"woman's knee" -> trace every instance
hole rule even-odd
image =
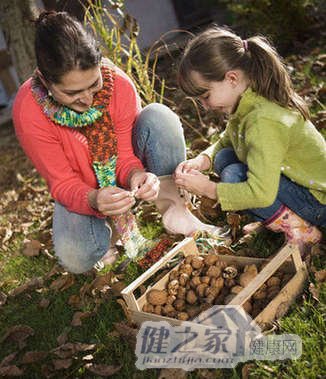
[[[55,253],[59,260],[59,263],[67,270],[74,273],[81,273],[90,270],[97,261],[108,251],[112,231],[105,226],[105,220],[96,218],[92,216],[80,215],[69,211],[59,203],[55,203],[55,208],[53,224],[53,240]]]
[[[233,163],[224,168],[222,172],[220,174],[221,181],[227,183],[236,183],[246,181],[247,177],[247,167],[245,164],[241,163]]]

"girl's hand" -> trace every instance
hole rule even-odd
[[[90,201],[91,206],[96,209],[103,214],[107,216],[117,215],[122,214],[128,211],[135,204],[135,200],[131,193],[125,190],[118,187],[106,187],[95,191],[97,192],[92,202]]]
[[[182,189],[185,189],[190,192],[197,195],[205,196],[214,200],[217,200],[216,183],[212,182],[207,175],[203,174],[197,170],[190,169],[187,173],[181,173],[175,175],[175,182],[178,187]]]
[[[130,186],[133,193],[136,198],[141,199],[147,201],[152,201],[158,198],[159,191],[160,187],[160,183],[158,178],[155,174],[147,172],[141,171],[135,171],[132,175],[130,181]]]
[[[190,159],[180,163],[177,167],[175,171],[175,175],[176,175],[189,172],[191,170],[195,170],[202,171],[206,170],[210,168],[210,159],[207,155],[203,154],[199,154],[196,158]]]

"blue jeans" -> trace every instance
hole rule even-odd
[[[133,133],[133,145],[135,153],[143,163],[147,170],[158,176],[172,174],[179,163],[186,159],[186,149],[182,126],[177,115],[164,105],[154,103],[145,107],[137,118]],[[90,216],[70,212],[57,201],[54,208],[53,228],[53,239],[55,252],[62,266],[69,271],[75,273],[81,273],[90,270],[93,266],[107,251],[110,245],[111,231],[105,224],[105,220]]]
[[[326,226],[326,206],[322,204],[310,193],[308,189],[297,184],[289,179],[285,176],[281,175],[279,187],[277,195],[273,204],[265,208],[259,208],[249,209],[248,212],[254,215],[256,220],[263,221],[269,218],[283,205],[285,205],[297,214],[314,225],[322,226]],[[219,175],[222,182],[233,183],[242,182],[247,180],[247,174],[248,166],[239,161],[233,149],[231,148],[224,148],[216,154],[214,161],[214,170]]]

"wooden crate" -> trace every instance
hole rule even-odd
[[[241,268],[248,264],[254,264],[258,266],[265,262],[265,266],[258,274],[229,304],[242,306],[282,265],[282,272],[294,274],[293,276],[280,291],[255,318],[255,321],[263,328],[269,324],[274,320],[284,315],[297,296],[302,291],[304,283],[308,275],[305,263],[303,263],[298,249],[296,245],[287,244],[279,251],[275,257],[269,260],[258,258],[224,255],[219,255],[220,259],[230,265],[234,264]],[[169,279],[169,273],[147,288],[145,292],[140,297],[136,299],[134,292],[141,285],[148,280],[159,270],[165,267],[168,262],[182,252],[185,257],[191,254],[199,254],[195,241],[191,238],[186,238],[151,267],[122,291],[122,295],[127,305],[128,312],[131,319],[135,323],[140,324],[145,321],[166,321],[173,325],[180,325],[183,321],[168,317],[145,312],[142,311],[143,306],[146,302],[146,296],[149,290],[154,289],[164,289]]]

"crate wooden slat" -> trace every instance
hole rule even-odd
[[[264,283],[282,266],[282,271],[286,273],[293,273],[293,277],[288,282],[260,313],[256,316],[255,321],[263,327],[275,319],[284,315],[297,296],[301,291],[308,274],[305,264],[303,263],[298,249],[296,245],[287,244],[270,260],[258,258],[226,255],[219,255],[220,259],[229,265],[234,264],[242,268],[248,264],[253,264],[260,265],[263,263],[268,263],[258,274],[229,304],[242,306],[260,287]],[[184,256],[192,254],[199,254],[195,241],[191,238],[186,238],[163,257],[139,277],[122,291],[122,295],[127,305],[131,318],[135,323],[140,324],[145,321],[166,321],[173,325],[180,325],[182,321],[169,317],[143,312],[142,308],[146,301],[146,297],[149,290],[154,289],[164,289],[169,279],[170,271],[158,281],[152,285],[147,287],[146,292],[137,299],[134,294],[135,290],[142,284],[153,276],[156,272],[162,268],[177,255],[182,252]],[[173,270],[178,268],[178,264]]]

